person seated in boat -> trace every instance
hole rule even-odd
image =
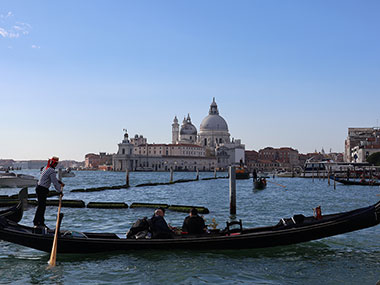
[[[173,238],[174,233],[170,227],[167,223],[164,218],[165,213],[165,209],[163,208],[159,208],[155,210],[154,214],[150,220],[150,226],[152,233],[152,238]]]
[[[364,173],[363,175],[362,173],[360,182],[362,183],[366,182],[365,177]]]
[[[56,174],[55,168],[58,164],[59,158],[57,157],[53,157],[48,160],[47,166],[43,169],[41,173],[40,178],[37,184],[36,190],[38,204],[37,208],[33,222],[35,227],[46,227],[44,217],[45,212],[46,208],[46,201],[50,186],[53,184],[56,191],[60,193],[61,196],[63,196],[62,188],[65,184],[57,179]]]
[[[198,215],[198,211],[195,207],[190,210],[189,216],[187,216],[184,220],[182,227],[182,231],[183,233],[194,234],[201,234],[206,232],[207,228],[205,224],[204,219]]]

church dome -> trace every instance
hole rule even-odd
[[[228,133],[228,127],[226,122],[221,116],[217,115],[207,115],[209,116],[205,117],[201,123],[200,127],[200,131],[227,131]]]
[[[185,117],[183,123],[180,130],[180,135],[192,135],[196,136],[197,134],[197,130],[196,128],[191,122],[190,116],[188,114],[187,120]]]
[[[200,127],[200,131],[223,131],[228,132],[228,126],[226,122],[219,114],[218,108],[214,97],[213,101],[210,106],[209,115],[202,120]]]

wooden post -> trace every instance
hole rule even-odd
[[[230,209],[230,213],[231,215],[235,215],[236,213],[236,179],[235,166],[230,166],[229,169],[229,187]]]
[[[199,170],[200,169],[196,168],[196,180],[199,180]]]
[[[318,165],[317,172],[317,176],[318,180],[320,180],[319,167]]]
[[[314,167],[312,167],[312,182],[314,182]]]
[[[214,170],[214,178],[218,178],[217,177],[216,167]]]
[[[170,183],[173,183],[173,167],[170,167]]]
[[[336,175],[334,171],[334,191],[336,188]]]
[[[126,172],[126,186],[129,187],[130,186],[129,181],[129,170],[127,167]]]
[[[331,171],[331,167],[329,167],[328,172],[328,184],[330,187],[330,179]]]

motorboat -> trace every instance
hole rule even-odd
[[[75,177],[75,173],[73,172],[72,172],[71,168],[65,168],[67,169],[62,169],[61,172],[62,177]]]
[[[241,166],[236,166],[235,175],[236,175],[236,179],[248,179],[250,178],[250,174],[246,166],[240,165]]]
[[[0,188],[12,188],[31,187],[36,186],[38,180],[33,176],[25,174],[18,174],[11,172],[2,172],[4,173],[0,173]]]

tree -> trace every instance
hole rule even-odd
[[[376,166],[380,166],[380,152],[375,152],[377,153],[374,153],[369,156],[368,155],[367,162],[369,163]]]

